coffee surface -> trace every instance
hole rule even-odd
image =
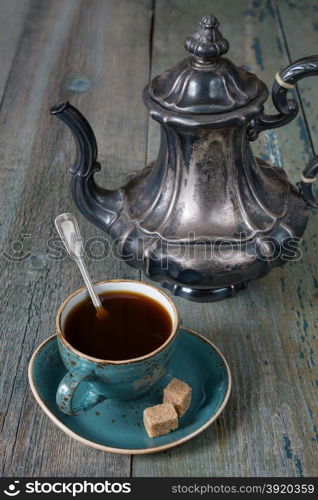
[[[64,327],[64,334],[67,341],[76,349],[82,353],[99,359],[116,361],[127,360],[146,355],[161,346],[169,337],[172,327],[171,317],[162,305],[151,298],[144,295],[122,291],[106,292],[99,295],[102,303],[108,313],[105,318],[98,318],[90,298],[86,298],[75,306],[67,316]]]

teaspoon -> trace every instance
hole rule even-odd
[[[55,225],[60,237],[64,244],[69,254],[76,262],[80,270],[92,301],[97,313],[97,317],[105,317],[109,314],[104,308],[99,298],[94,289],[94,287],[90,277],[83,259],[83,248],[82,239],[76,218],[70,213],[63,213],[55,218]]]

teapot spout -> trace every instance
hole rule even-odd
[[[75,163],[68,169],[72,175],[72,196],[77,206],[84,216],[103,230],[108,232],[111,226],[116,219],[121,210],[123,202],[123,194],[122,190],[114,191],[104,189],[97,185],[94,179],[94,173],[100,170],[100,165],[97,160],[98,150],[95,135],[90,125],[84,116],[74,107],[66,101],[53,106],[49,112],[61,119],[70,129],[73,135],[76,145],[76,158]]]

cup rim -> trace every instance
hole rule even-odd
[[[170,304],[173,310],[174,315],[172,330],[167,340],[155,350],[145,355],[139,357],[126,360],[107,360],[93,357],[85,354],[73,347],[66,339],[62,331],[61,322],[61,316],[67,304],[78,294],[86,289],[85,286],[78,289],[68,296],[61,304],[56,315],[56,326],[58,338],[66,347],[80,357],[86,360],[105,365],[119,365],[135,363],[152,357],[167,347],[175,337],[179,326],[179,315],[175,304],[167,294],[158,288],[142,281],[129,279],[113,279],[109,280],[104,280],[94,283],[94,285],[100,285],[110,283],[123,283],[130,282],[145,286],[154,289],[162,295]]]

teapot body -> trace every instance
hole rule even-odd
[[[222,128],[203,127],[189,130],[185,127],[162,123],[161,128],[161,142],[159,155],[155,162],[130,179],[124,190],[123,205],[119,216],[110,228],[110,234],[118,241],[121,255],[129,264],[142,269],[149,278],[162,283],[176,294],[195,300],[214,300],[230,295],[243,288],[249,280],[261,277],[268,273],[272,268],[296,257],[298,253],[297,247],[307,224],[307,209],[298,189],[289,182],[283,169],[271,166],[253,156],[245,127],[241,124]]]

